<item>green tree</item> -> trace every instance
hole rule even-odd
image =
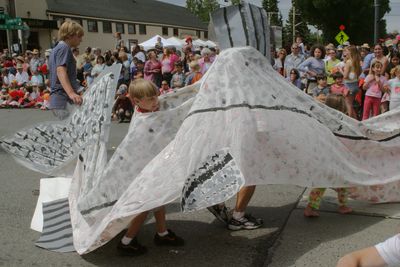
[[[304,21],[305,21],[321,30],[322,30],[324,39],[327,42],[337,43],[334,38],[339,32],[339,25],[345,25],[345,33],[350,37],[349,41],[352,43],[359,44],[367,42],[369,43],[373,43],[374,27],[374,0],[337,0],[333,1],[329,0],[296,0],[298,9],[302,12]],[[386,21],[382,19],[385,13],[390,11],[389,0],[380,0],[379,25],[380,38],[386,34]]]
[[[186,8],[192,13],[201,19],[205,23],[209,22],[210,16],[209,18],[209,14],[218,8],[219,8],[219,3],[215,0],[186,0]]]
[[[231,4],[234,5],[239,5],[241,1],[242,0],[231,0]]]
[[[310,31],[308,27],[306,22],[304,21],[302,11],[296,8],[295,11],[295,32],[294,36],[301,36],[303,39],[304,43],[310,43]],[[293,42],[293,6],[297,7],[297,2],[296,0],[292,0],[292,7],[289,12],[288,17],[288,18],[283,29],[283,46],[287,48],[288,47],[290,47]]]
[[[281,26],[281,28],[283,24],[282,19],[282,15],[280,11],[279,10],[278,5],[279,1],[277,0],[263,0],[262,5],[262,6],[265,10],[267,13],[269,17],[269,22],[271,26]]]

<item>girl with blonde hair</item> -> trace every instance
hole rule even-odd
[[[354,109],[353,104],[356,95],[359,91],[358,79],[362,72],[362,69],[360,64],[361,60],[361,57],[359,52],[355,46],[350,46],[345,48],[346,56],[347,54],[347,59],[345,62],[344,71],[343,69],[344,82],[345,86],[349,89],[349,93],[346,100],[348,111],[349,116],[353,118],[357,119],[357,114]]]

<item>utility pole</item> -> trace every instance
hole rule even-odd
[[[293,9],[292,17],[293,21],[292,37],[293,41],[292,39],[292,43],[295,43],[295,26],[296,28],[295,19],[296,9],[294,3],[294,1],[292,1],[293,5],[292,9]]]
[[[379,36],[379,23],[378,19],[379,17],[379,13],[380,1],[378,0],[374,0],[374,19],[374,42],[375,44],[378,40]]]
[[[12,52],[12,33],[10,29],[7,29],[6,32],[7,38],[7,42],[8,50],[11,56]],[[6,14],[10,15],[11,13],[11,1],[7,1],[6,8]]]
[[[295,43],[296,39],[295,41],[296,35],[296,26],[300,25],[301,24],[303,23],[301,21],[296,24],[296,20],[295,18],[296,14],[295,1],[292,1],[293,5],[292,3],[292,8],[293,12],[292,17],[293,24],[291,25],[293,25],[292,34],[293,43]]]

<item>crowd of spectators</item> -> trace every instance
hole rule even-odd
[[[400,62],[398,39],[378,43],[371,47],[366,43],[360,46],[352,45],[348,42],[338,46],[331,44],[325,46],[319,45],[309,46],[303,44],[300,36],[290,47],[290,54],[283,48],[277,49],[274,56],[273,65],[274,69],[296,87],[323,103],[329,94],[342,95],[346,102],[348,115],[356,119],[366,119],[395,108],[400,101],[400,80],[400,67],[397,67]],[[87,47],[82,55],[77,47],[72,49],[76,62],[77,78],[82,86],[82,92],[92,84],[95,78],[108,66],[119,63],[122,67],[118,82],[116,98],[120,98],[121,92],[127,91],[121,85],[128,87],[131,81],[140,78],[152,81],[159,89],[159,94],[165,94],[198,81],[211,65],[218,53],[218,49],[205,47],[193,47],[191,36],[186,38],[186,44],[181,51],[172,46],[165,47],[159,39],[154,48],[146,51],[140,45],[135,44],[128,50],[119,34],[115,47],[102,52],[100,48]],[[35,108],[48,109],[49,105],[50,91],[48,80],[48,59],[52,49],[46,50],[42,58],[38,49],[20,54],[11,54],[5,49],[0,54],[1,81],[0,108]],[[117,112],[118,108],[114,105],[113,116],[121,121],[128,119],[133,112],[132,105],[124,104],[124,108],[129,108],[126,112]],[[128,114],[128,116],[121,116],[117,114]]]
[[[28,50],[23,54],[19,55],[14,53],[10,55],[8,49],[4,49],[0,54],[0,62],[1,78],[0,83],[1,87],[0,98],[0,108],[34,108],[48,109],[49,105],[50,90],[48,87],[48,60],[51,50],[45,50],[45,57],[40,57],[39,49],[35,49],[32,51]]]
[[[301,37],[296,38],[296,42],[291,45],[289,55],[284,47],[279,49],[274,54],[273,66],[275,70],[297,88],[314,97],[318,101],[325,103],[326,97],[330,94],[339,95],[343,97],[346,103],[346,114],[358,120],[364,120],[395,108],[400,104],[400,69],[399,65],[400,61],[400,35],[392,39],[382,40],[370,48],[370,44],[354,45],[347,41],[342,45],[336,46],[330,43],[325,46],[319,45],[309,46],[303,44]]]
[[[87,89],[106,67],[118,63],[122,65],[118,83],[116,100],[120,98],[122,91],[127,96],[126,88],[132,80],[142,78],[152,81],[159,89],[159,94],[165,94],[198,81],[211,65],[218,52],[215,48],[193,46],[191,37],[186,37],[186,44],[181,51],[172,46],[164,47],[160,39],[156,44],[154,48],[146,51],[138,43],[128,49],[119,35],[115,47],[102,52],[100,48],[87,47],[81,55],[79,48],[72,48],[73,55],[76,61],[77,77],[82,87],[82,92]],[[35,108],[48,109],[49,105],[50,91],[48,79],[48,61],[51,49],[46,50],[44,57],[41,57],[38,48],[31,51],[27,50],[24,54],[10,54],[7,48],[0,55],[1,81],[0,108]],[[133,110],[129,110],[122,112],[116,112],[121,108],[114,105],[113,116],[123,121],[130,118]],[[131,105],[123,104],[124,108],[132,109]],[[121,116],[117,114],[125,114],[129,116]],[[121,101],[115,102],[121,105]]]

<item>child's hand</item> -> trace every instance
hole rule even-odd
[[[320,96],[317,96],[317,100],[323,103],[327,102],[326,101],[326,95],[322,94],[318,95]]]
[[[385,84],[387,85],[384,85],[383,90],[385,92],[389,94],[390,94],[390,89],[389,85]]]

